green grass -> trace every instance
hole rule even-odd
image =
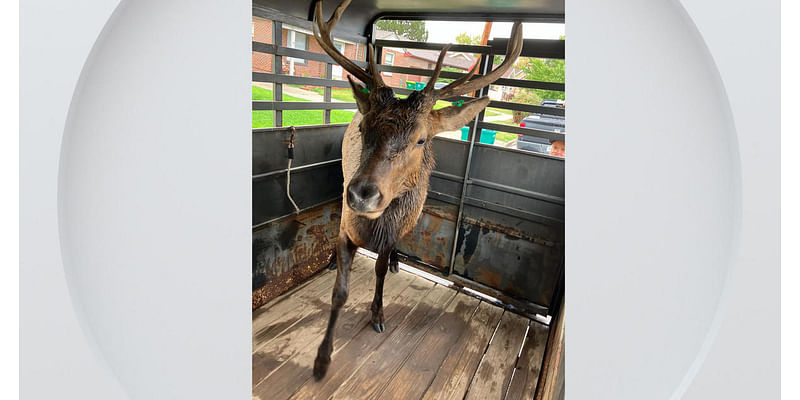
[[[498,131],[495,137],[495,141],[508,142],[517,139],[518,135],[513,133],[504,132],[500,132]]]
[[[283,112],[283,126],[300,125],[315,125],[323,123],[323,110],[291,110]],[[252,111],[252,128],[274,127],[274,111]],[[346,88],[331,88],[331,98],[344,102],[355,102],[352,91]],[[355,112],[346,110],[331,110],[331,123],[349,123]],[[252,100],[273,101],[273,91],[252,85]],[[497,108],[487,108],[486,116],[508,115],[509,119],[505,121],[492,121],[495,123],[507,125],[515,125],[511,119],[511,111]],[[497,132],[496,141],[506,142],[516,139],[516,134],[504,132]],[[438,109],[450,106],[450,102],[439,100],[433,108]],[[308,101],[303,99],[283,94],[283,101]],[[325,88],[317,87],[308,90],[323,95]],[[398,98],[404,98],[408,95],[397,95]]]
[[[283,112],[283,126],[299,125],[316,125],[323,124],[323,110],[289,110]],[[265,128],[274,126],[274,112],[270,110],[252,111],[252,128]],[[331,110],[331,123],[347,123],[351,121],[354,114],[354,111],[342,110]],[[252,87],[252,100],[262,100],[271,101],[273,98],[273,91],[255,86]],[[287,95],[283,95],[283,101],[308,101],[302,99]]]
[[[484,110],[486,110],[486,115],[489,116],[508,115],[510,118],[512,115],[512,111],[510,110],[496,108],[488,107]]]

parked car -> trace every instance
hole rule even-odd
[[[565,133],[565,119],[563,116],[541,113],[533,113],[522,120],[519,127],[523,127],[558,133]],[[519,134],[517,142],[517,148],[530,151],[547,154],[550,152],[551,142],[549,139],[527,135]],[[542,101],[541,106],[545,107],[560,108],[564,108],[564,104],[563,100],[552,100],[548,99]]]

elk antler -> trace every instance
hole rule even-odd
[[[438,77],[442,68],[444,56],[451,45],[445,46],[440,54],[437,64],[428,86],[424,90],[437,100],[456,96],[474,91],[490,84],[500,78],[508,69],[512,67],[521,52],[523,44],[522,35],[521,23],[517,21],[513,25],[509,41],[507,45],[505,58],[501,65],[487,74],[476,79],[470,80],[476,72],[478,67],[478,63],[465,75],[440,89],[433,89],[435,81]]]
[[[352,0],[343,0],[334,12],[330,19],[326,22],[323,21],[322,10],[322,2],[321,0],[316,3],[315,14],[316,23],[312,25],[315,37],[323,50],[348,72],[356,77],[371,88],[385,86],[380,74],[377,70],[375,59],[375,53],[371,44],[368,46],[370,73],[359,67],[336,49],[331,40],[331,32],[339,20],[342,14]]]

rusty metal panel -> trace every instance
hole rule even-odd
[[[500,225],[484,219],[475,219],[465,215],[459,228],[456,256],[453,273],[498,290],[514,298],[521,299],[549,308],[563,263],[563,242],[558,242],[550,238],[537,236],[511,227]]]
[[[269,224],[253,233],[253,263],[252,267],[253,287],[253,310],[304,281],[330,263],[339,229],[341,214],[341,201],[335,201],[318,206],[294,216],[287,217]]]
[[[563,224],[545,224],[523,220],[478,207],[466,206],[465,214],[459,229],[454,274],[498,291],[512,298],[537,305],[548,310],[563,267]],[[427,267],[433,267],[443,274],[447,274],[453,242],[458,206],[429,197],[414,230],[404,237],[397,249],[408,257],[408,261],[420,263]]]
[[[405,236],[397,246],[399,251],[413,257],[415,261],[419,261],[434,266],[442,272],[447,274],[455,229],[457,206],[438,201],[429,197],[426,202],[423,212],[412,232]]]

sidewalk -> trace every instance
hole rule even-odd
[[[282,90],[283,94],[291,96],[313,102],[323,102],[325,97],[314,92],[291,86],[287,85],[283,85]],[[253,82],[253,85],[261,88],[269,90],[273,90],[273,83],[257,82]],[[331,99],[332,102],[341,102],[341,100]]]

